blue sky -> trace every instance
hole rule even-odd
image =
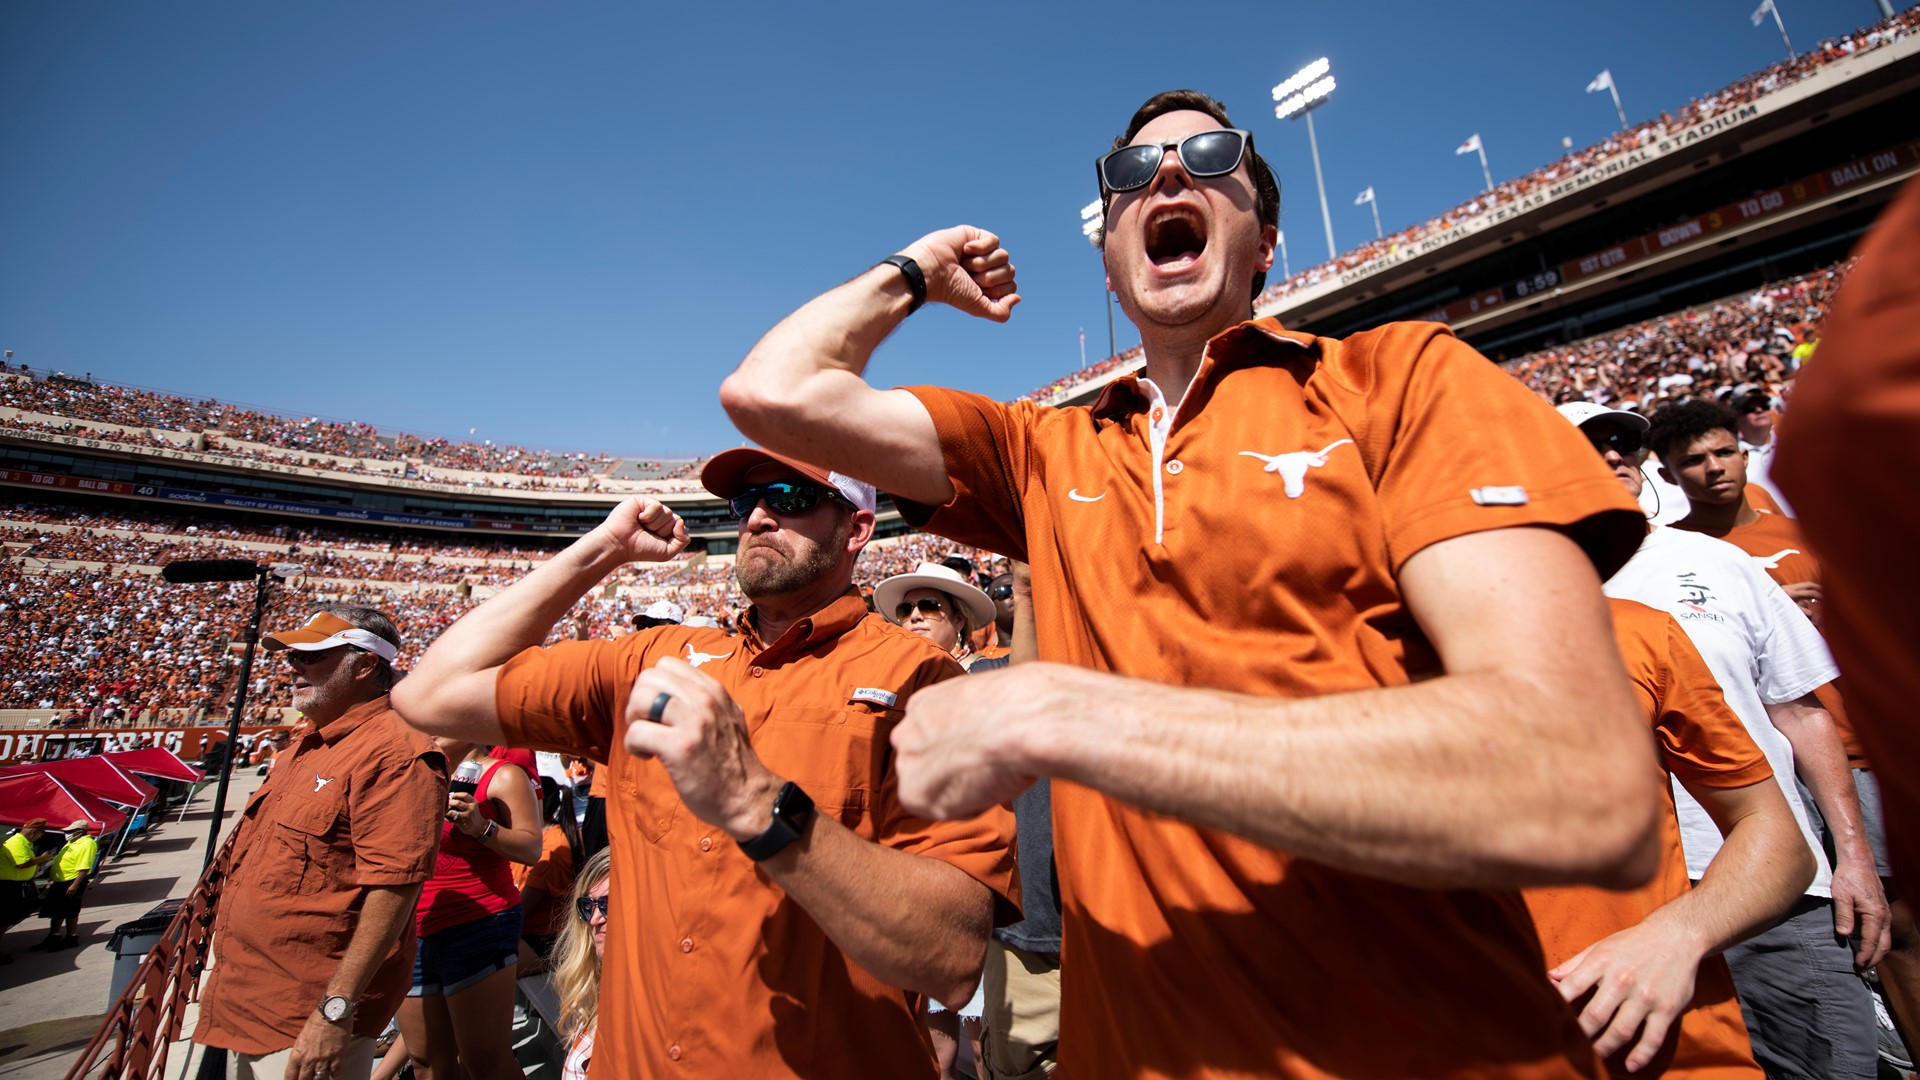
[[[1079,234],[1078,209],[1096,196],[1091,163],[1143,98],[1188,85],[1222,98],[1280,175],[1293,268],[1323,260],[1325,249],[1304,124],[1273,119],[1270,86],[1326,54],[1340,87],[1315,117],[1336,237],[1344,250],[1371,234],[1371,217],[1352,197],[1371,184],[1389,232],[1466,200],[1481,186],[1477,162],[1452,150],[1479,131],[1497,181],[1557,157],[1563,134],[1584,147],[1617,125],[1610,101],[1583,88],[1604,67],[1613,71],[1630,119],[1647,118],[1784,57],[1778,33],[1747,22],[1755,0],[1319,4],[1265,3],[666,5],[456,3],[22,3],[0,5],[0,336],[20,361],[129,383],[416,432],[641,455],[707,454],[740,441],[716,403],[717,384],[765,329],[802,302],[931,230],[962,221],[999,231],[1017,263],[1024,302],[1004,327],[928,308],[881,349],[869,376],[882,384],[937,382],[1011,398],[1078,366],[1082,327],[1090,360],[1108,353],[1098,256]],[[1778,0],[1797,47],[1876,20],[1873,0]],[[1120,318],[1119,347],[1137,339]]]

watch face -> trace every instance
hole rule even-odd
[[[334,996],[324,1000],[321,1007],[321,1013],[324,1019],[330,1022],[336,1022],[344,1018],[349,1010],[349,1004],[344,997]]]

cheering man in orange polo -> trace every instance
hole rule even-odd
[[[1343,340],[1314,337],[1251,316],[1274,252],[1280,194],[1268,168],[1212,98],[1179,90],[1151,98],[1099,162],[1106,277],[1143,340],[1147,376],[1117,379],[1091,408],[1051,409],[943,389],[874,390],[861,378],[874,348],[924,300],[1004,321],[1018,299],[1013,267],[995,235],[965,225],[933,233],[800,309],[767,334],[722,388],[722,403],[749,438],[874,481],[929,530],[1031,563],[1041,663],[932,688],[915,699],[894,738],[903,797],[936,816],[973,814],[1051,775],[1064,923],[1059,1074],[1073,1077],[1592,1076],[1600,1064],[1550,980],[1516,887],[1570,881],[1637,886],[1654,867],[1658,771],[1613,639],[1599,580],[1633,554],[1644,518],[1576,434],[1531,393],[1434,323],[1396,323]]]
[[[660,1077],[934,1077],[933,1053],[921,1016],[928,996],[957,1008],[974,993],[992,925],[1012,920],[1013,816],[1003,808],[942,823],[903,806],[887,740],[915,692],[963,672],[941,649],[869,612],[851,581],[856,558],[873,534],[875,490],[866,483],[744,448],[715,456],[701,474],[706,489],[727,500],[740,528],[734,575],[752,604],[741,638],[710,628],[664,625],[613,640],[539,645],[573,604],[624,562],[669,560],[689,542],[684,523],[657,500],[627,499],[598,528],[444,632],[399,690],[398,707],[411,723],[434,734],[555,749],[606,762],[613,888],[593,1070],[596,1080]]]

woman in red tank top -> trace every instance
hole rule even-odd
[[[522,918],[519,890],[513,884],[511,863],[535,863],[541,854],[541,821],[530,778],[522,768],[490,756],[483,746],[447,739],[436,739],[455,775],[433,875],[424,885],[415,913],[419,938],[413,986],[398,1016],[401,1034],[418,1078],[521,1077],[511,1042],[518,942]]]

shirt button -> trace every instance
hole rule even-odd
[[[1167,461],[1165,468],[1168,475],[1178,475],[1183,471],[1184,467],[1183,463],[1177,459]]]
[[[702,837],[699,842],[700,851],[706,852],[712,850],[712,840],[708,837]]]
[[[677,1044],[672,1044],[668,1049],[668,1055],[671,1060],[678,1061],[682,1058],[682,1048]]]
[[[694,944],[690,938],[683,938],[679,945],[683,953],[689,953],[693,950]]]
[[[751,676],[758,679],[764,675],[764,669],[761,667],[756,665],[751,668]]]

